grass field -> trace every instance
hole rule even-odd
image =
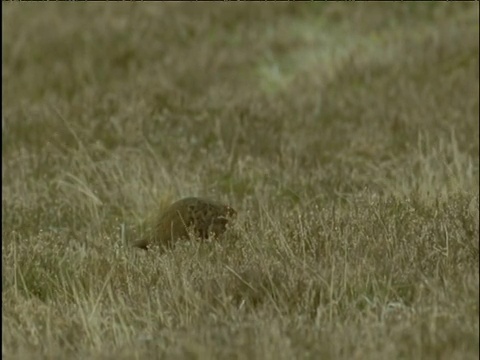
[[[479,3],[343,3],[295,4],[67,3],[2,3],[2,358],[6,359],[479,359]],[[129,247],[144,222],[174,200],[190,195],[208,197],[231,204],[238,212],[238,219],[219,242],[182,242],[165,253],[136,250]]]

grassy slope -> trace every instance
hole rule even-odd
[[[478,195],[479,169],[479,3],[247,4],[3,4],[2,51],[2,286],[3,323],[2,354],[8,358],[111,358],[362,359],[413,358],[476,359],[479,354],[479,199]],[[173,199],[188,195],[205,195],[230,202],[241,214],[238,222],[221,244],[181,244],[166,255],[140,253],[125,246],[119,229],[122,223],[133,225]]]

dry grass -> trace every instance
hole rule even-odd
[[[36,4],[3,3],[2,111],[2,355],[7,359],[149,359],[477,359],[479,350],[479,3],[411,3],[195,4]],[[209,196],[232,204],[239,212],[239,220],[221,243],[183,243],[163,255],[133,250],[126,245],[121,227],[133,228],[156,209],[184,195]]]

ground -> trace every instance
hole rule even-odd
[[[8,359],[367,359],[479,359],[479,2],[332,3],[89,3],[2,3],[2,355]],[[139,223],[154,218],[168,203],[186,196],[205,196],[232,205],[239,217],[223,238],[207,243],[183,242],[165,253],[131,249]]]

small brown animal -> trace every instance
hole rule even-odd
[[[183,238],[188,238],[189,230],[193,231],[194,235],[202,239],[207,239],[213,234],[216,238],[225,232],[227,223],[236,216],[236,211],[229,206],[206,199],[194,197],[189,197],[180,200],[169,206],[160,217],[154,226],[154,230],[151,234],[136,242],[133,246],[146,250],[153,244],[157,244],[161,246],[170,246],[177,240]]]

